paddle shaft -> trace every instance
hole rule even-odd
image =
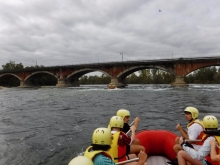
[[[117,163],[116,164],[116,165],[125,164],[131,162],[140,160],[138,159],[140,158],[135,158],[133,159],[132,159],[124,161]]]
[[[131,126],[135,123],[135,119],[132,123],[131,122],[129,126]]]
[[[129,126],[132,126],[135,122],[134,120],[132,123],[131,122]],[[129,134],[130,133],[130,129],[129,131],[125,134]]]
[[[202,142],[202,140],[200,139],[196,140],[184,140],[187,142]]]

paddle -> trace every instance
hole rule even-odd
[[[184,140],[187,142],[201,142],[203,140],[201,139],[198,139],[194,140]]]
[[[135,123],[135,119],[132,123],[131,122],[129,126],[131,126]]]
[[[135,123],[135,119],[132,123],[131,122],[129,126],[131,126]],[[125,134],[129,134],[131,130],[130,130]]]
[[[140,160],[138,159],[140,158],[135,158],[133,159],[132,159],[124,161],[117,163],[116,164],[116,165],[125,164],[131,162]]]

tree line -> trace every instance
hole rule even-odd
[[[169,84],[175,80],[175,76],[174,75],[159,69],[145,69],[137,72],[133,73],[126,77],[127,78],[123,81],[127,84]],[[219,67],[211,66],[213,67],[208,67],[199,69],[189,74],[184,78],[186,83],[191,83],[212,84],[216,84],[220,83],[220,69]],[[79,78],[79,83],[82,84],[109,84],[111,80],[110,77],[109,77],[104,74],[100,75],[102,76],[96,76],[98,75],[93,76],[83,75],[83,76]],[[31,81],[32,85],[47,86],[55,86],[57,82],[57,79],[51,75],[47,74],[42,74],[39,79],[39,75],[35,78],[33,77]],[[8,77],[6,82],[3,78],[0,81],[0,85],[5,86],[19,86],[20,82],[16,77],[10,76],[10,78]],[[20,63],[16,64],[15,62],[11,61],[10,61],[4,65],[2,65],[3,70],[24,69],[23,63]],[[25,67],[25,68],[29,68],[44,67],[43,65],[40,66],[36,65],[35,66],[31,66]]]

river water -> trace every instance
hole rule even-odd
[[[175,129],[176,124],[180,123],[186,127],[186,122],[183,111],[186,106],[193,106],[199,109],[201,119],[208,114],[213,114],[220,119],[220,85],[190,85],[189,88],[181,89],[174,89],[167,85],[130,85],[124,89],[120,89],[108,90],[105,84],[95,86],[83,86],[76,88],[38,88],[34,89],[6,88],[0,90],[0,165],[67,165],[70,160],[77,155],[82,152],[90,145],[92,132],[98,127],[106,127],[110,118],[115,114],[117,110],[123,108],[128,109],[131,113],[131,121],[134,117],[139,116],[141,120],[138,130],[147,129],[165,129],[177,133]]]

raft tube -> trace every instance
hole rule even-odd
[[[151,155],[157,155],[164,156],[170,160],[172,160],[176,158],[176,155],[174,151],[173,152],[174,141],[175,143],[175,138],[178,137],[175,133],[165,130],[145,130],[136,134],[136,138],[140,140],[140,144],[145,147],[145,150],[146,154]]]

